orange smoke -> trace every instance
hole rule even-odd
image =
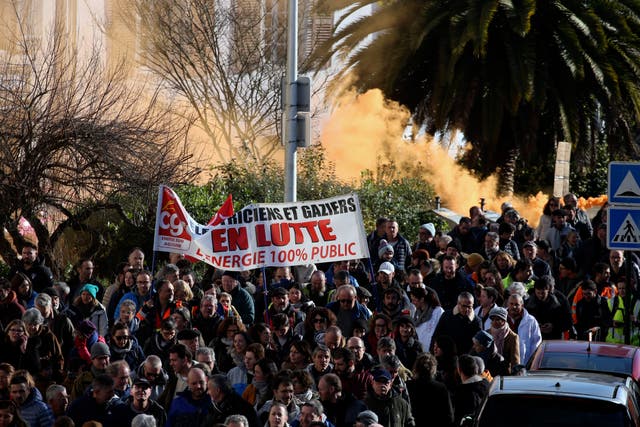
[[[337,176],[347,180],[358,180],[363,169],[376,170],[377,164],[394,162],[400,171],[414,171],[416,167],[422,165],[426,172],[425,180],[433,186],[437,195],[441,197],[442,205],[462,215],[468,215],[469,208],[474,205],[479,205],[481,197],[485,199],[485,209],[500,212],[500,206],[505,201],[510,201],[523,217],[528,219],[532,226],[536,226],[549,195],[539,192],[534,196],[506,198],[497,196],[496,188],[497,176],[492,176],[482,182],[464,168],[458,165],[446,149],[429,137],[417,142],[403,140],[402,135],[410,116],[409,111],[396,103],[385,99],[381,92],[376,89],[359,95],[350,92],[340,97],[326,124],[322,128],[320,139],[328,158],[335,163]],[[602,204],[602,198],[579,199],[581,207]]]

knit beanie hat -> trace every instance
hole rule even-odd
[[[379,244],[378,254],[379,258],[387,252],[394,252],[393,246],[388,243],[385,239],[382,239]]]
[[[91,346],[90,355],[91,355],[91,359],[94,359],[103,356],[109,356],[110,358],[111,354],[109,348],[105,343],[101,342],[96,342]]]
[[[77,329],[85,336],[89,336],[94,333],[97,329],[93,322],[89,320],[84,320],[79,324]]]
[[[89,293],[95,298],[97,297],[98,288],[96,285],[90,284],[85,284],[80,290],[80,294],[85,291]]]

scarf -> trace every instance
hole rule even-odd
[[[232,346],[228,348],[228,353],[232,358],[233,361],[236,366],[244,366],[244,354],[240,354],[236,352],[234,347]]]
[[[498,353],[503,354],[504,341],[509,332],[509,325],[505,322],[501,328],[494,328],[493,325],[490,329],[490,332],[494,339],[494,341]]]
[[[430,320],[432,316],[434,309],[435,308],[431,306],[427,306],[424,311],[417,309],[416,310],[414,317],[414,322],[415,320],[416,327]]]

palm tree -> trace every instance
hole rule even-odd
[[[316,54],[319,62],[326,61],[334,54],[342,54],[347,59],[343,72],[354,74],[358,90],[380,88],[386,96],[409,107],[416,121],[423,124],[432,132],[460,128],[472,145],[472,153],[485,175],[514,162],[514,154],[536,159],[551,152],[559,140],[572,141],[574,151],[592,151],[589,146],[606,141],[614,151],[628,154],[636,151],[632,129],[640,113],[640,2],[629,0],[614,1],[546,0],[493,0],[471,1],[449,0],[413,0],[361,1],[354,4],[346,0],[326,0],[322,5],[326,11],[348,10],[341,20],[354,15],[360,7],[376,4],[376,12],[341,28]],[[363,47],[363,41],[372,34],[374,41]],[[503,176],[508,182],[513,177]]]

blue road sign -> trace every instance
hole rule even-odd
[[[609,162],[608,185],[608,200],[610,204],[636,204],[640,205],[640,163],[636,162]]]
[[[640,206],[636,207],[630,206],[619,206],[611,205],[608,209],[607,233],[609,249],[627,250],[635,251],[640,250]]]

